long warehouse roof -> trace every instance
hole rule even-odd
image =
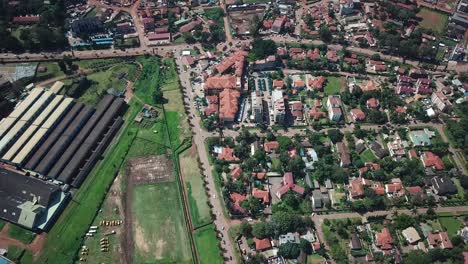
[[[73,101],[73,98],[66,98],[58,107],[56,111],[48,118],[40,128],[34,135],[20,151],[13,160],[13,163],[19,164],[23,163],[24,160],[30,153],[39,143],[49,130],[63,114],[65,114],[68,109]]]
[[[45,141],[30,159],[26,165],[26,169],[34,169],[41,160],[45,154],[46,154],[63,132],[75,118],[80,112],[84,105],[81,103],[75,103],[71,110],[69,111],[63,119],[53,131]]]
[[[58,94],[63,87],[64,85],[64,83],[60,81],[56,81],[52,86],[50,89],[50,91],[56,94]]]
[[[32,123],[32,125],[37,126],[43,125],[42,124],[56,108],[62,101],[64,97],[60,95],[59,95],[52,99],[52,100],[47,106],[41,113]]]
[[[18,118],[24,114],[35,101],[42,93],[44,89],[34,88],[28,96],[21,102],[16,106],[14,110],[10,113],[8,117],[4,119],[0,122],[0,138],[2,138],[12,127],[16,122]]]
[[[83,161],[86,157],[96,145],[99,139],[104,133],[107,128],[112,125],[112,121],[115,117],[124,104],[124,100],[121,98],[116,98],[111,105],[99,121],[88,136],[80,146],[80,148],[75,152],[73,157],[58,176],[58,180],[65,182],[68,182],[74,175],[79,168]]]
[[[56,96],[51,102],[33,122],[28,128],[6,153],[2,158],[4,160],[11,160],[16,154],[31,137],[44,121],[63,99],[63,96]]]
[[[10,142],[13,137],[17,134],[19,134],[22,129],[23,129],[27,122],[25,121],[21,121],[20,119],[15,125],[0,141],[0,152],[4,150],[4,149]]]
[[[46,103],[50,100],[53,95],[53,93],[46,91],[41,96],[31,107],[19,120],[28,121],[36,115],[38,111],[42,109]]]

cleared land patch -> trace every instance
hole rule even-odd
[[[420,11],[417,15],[417,16],[421,18],[420,26],[425,29],[429,29],[434,31],[435,33],[439,34],[443,34],[444,31],[448,21],[448,16],[445,14],[422,7]]]
[[[165,182],[173,180],[173,175],[172,171],[173,166],[172,161],[164,155],[159,156],[153,156],[137,158],[130,160],[128,166],[128,173],[133,179],[133,184],[145,184],[154,183]]]

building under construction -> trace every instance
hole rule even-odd
[[[123,123],[122,115],[125,110],[126,105],[123,99],[110,95],[106,95],[95,108],[90,107],[66,97],[57,94],[62,87],[55,85],[47,91],[41,88],[34,88],[26,98],[16,106],[9,116],[0,121],[0,160],[5,163],[13,165],[17,168],[40,178],[49,179],[78,188],[91,170],[100,157],[104,150]]]

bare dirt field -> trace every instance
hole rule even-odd
[[[165,182],[173,180],[174,175],[172,170],[173,166],[172,161],[168,159],[164,154],[160,156],[153,156],[138,158],[133,159],[128,162],[128,174],[130,179],[131,177],[131,182],[136,185],[145,184]]]
[[[246,10],[243,10],[229,11],[229,17],[230,23],[232,27],[237,34],[248,34],[249,31],[252,24],[252,22],[255,16],[262,18],[265,12],[265,8],[262,6],[258,6],[258,7]]]

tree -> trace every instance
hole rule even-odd
[[[239,228],[240,233],[245,237],[250,237],[252,234],[252,226],[246,221],[242,221]]]
[[[331,32],[327,25],[322,25],[319,30],[319,35],[322,41],[326,42],[327,43],[331,41],[333,37]]]
[[[258,222],[254,224],[252,228],[252,235],[257,238],[261,239],[265,238],[269,236],[268,229],[268,225],[270,225],[266,222]]]
[[[415,225],[416,223],[415,219],[413,217],[406,214],[400,214],[394,218],[394,227],[397,229],[402,230]]]
[[[468,177],[464,176],[463,176],[459,178],[460,180],[461,186],[466,190],[468,190]]]
[[[162,90],[160,89],[155,89],[155,91],[153,93],[153,99],[156,104],[162,104],[164,103],[164,99]]]
[[[275,42],[271,40],[255,39],[252,43],[252,50],[250,51],[249,58],[250,60],[254,61],[259,59],[263,59],[270,55],[274,55],[276,52],[277,48]]]
[[[308,241],[302,238],[300,240],[299,246],[302,251],[306,254],[308,255],[312,254],[312,250],[311,243]]]
[[[421,250],[414,250],[404,255],[402,263],[405,264],[422,264],[431,263],[432,261],[430,256]]]
[[[295,259],[299,256],[300,252],[300,249],[298,244],[288,242],[279,246],[278,254],[282,256],[287,259]]]
[[[344,135],[339,131],[341,130],[335,129],[332,129],[328,130],[328,136],[333,143],[341,142],[343,138]]]

